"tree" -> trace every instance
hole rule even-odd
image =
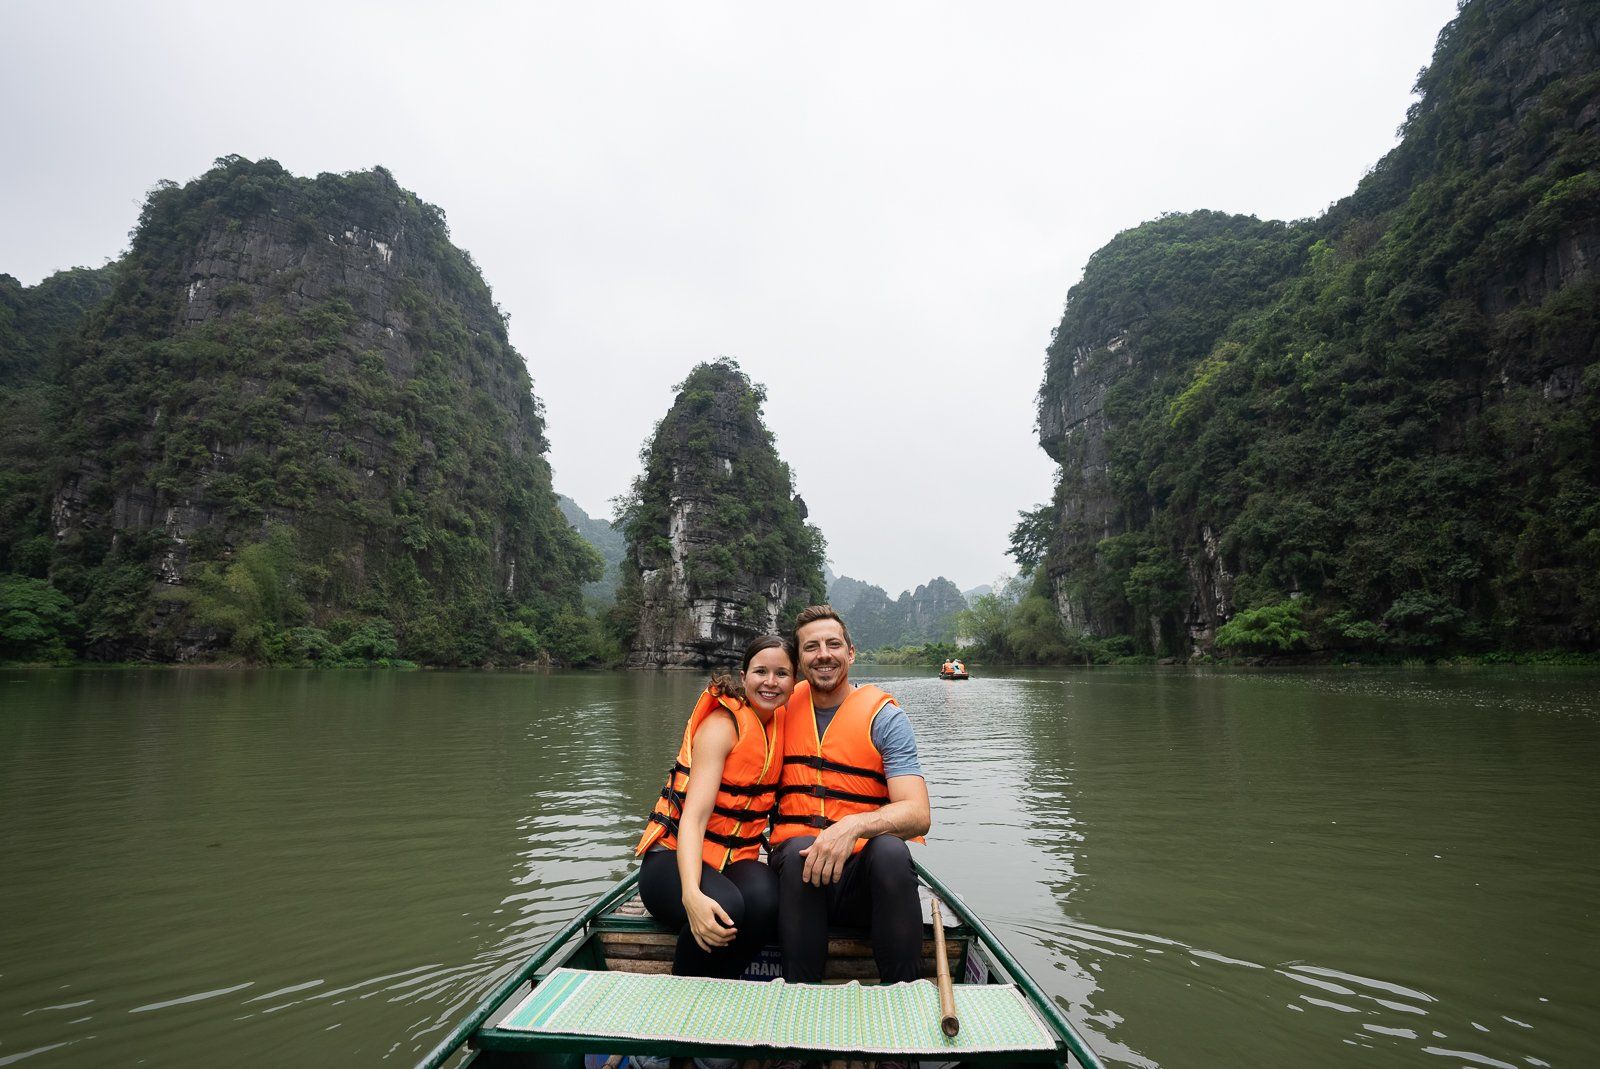
[[[167,592],[168,598],[189,604],[196,623],[217,629],[228,636],[231,649],[242,656],[265,662],[277,661],[283,653],[283,632],[305,620],[309,610],[300,590],[300,568],[294,532],[287,527],[273,527],[266,540],[242,548],[228,566],[207,565],[201,568],[192,585]]]
[[[67,597],[44,580],[15,575],[0,576],[0,661],[59,661],[71,658],[67,643],[78,634],[78,624]]]
[[[1304,644],[1310,636],[1303,625],[1303,611],[1299,600],[1291,600],[1241,611],[1217,630],[1216,638],[1219,647],[1259,652],[1286,652]]]
[[[1055,532],[1057,524],[1054,505],[1042,504],[1032,509],[1018,512],[1020,520],[1011,533],[1008,554],[1016,561],[1021,572],[1027,574],[1034,572],[1043,561]]]
[[[1011,606],[999,594],[989,593],[974,598],[970,606],[957,616],[957,635],[967,641],[986,658],[1003,660],[1007,644],[1006,639],[1010,624]]]

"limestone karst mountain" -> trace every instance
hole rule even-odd
[[[1062,468],[1044,524],[1024,524],[1026,558],[1045,554],[1036,595],[1053,601],[1069,641],[1127,636],[1136,652],[1179,655],[1211,650],[1227,621],[1233,648],[1422,651],[1567,647],[1592,649],[1600,639],[1600,199],[1600,5],[1590,0],[1469,0],[1442,33],[1397,147],[1323,217],[1288,224],[1209,212],[1166,216],[1120,234],[1091,258],[1054,335],[1038,406],[1040,443]]]
[[[676,398],[645,450],[645,470],[636,481],[619,522],[627,537],[628,552],[614,613],[628,637],[630,666],[701,668],[734,664],[751,636],[780,629],[804,605],[823,600],[823,537],[806,522],[806,509],[762,419],[763,392],[728,358],[697,365],[679,386]]]
[[[150,194],[110,295],[93,309],[50,373],[53,471],[41,487],[49,582],[77,606],[90,656],[187,660],[222,653],[256,660],[402,657],[445,665],[549,656],[576,616],[581,582],[598,577],[599,561],[561,517],[552,490],[541,406],[488,287],[468,255],[453,245],[441,211],[402,189],[385,169],[298,179],[273,162],[228,157],[187,186],[164,183]]]

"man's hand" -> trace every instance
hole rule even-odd
[[[843,819],[820,831],[811,845],[798,852],[805,860],[802,875],[803,882],[820,887],[837,882],[841,875],[845,863],[852,855],[858,837],[856,816]]]
[[[858,839],[889,833],[908,839],[925,834],[931,826],[931,809],[925,782],[921,775],[908,774],[888,778],[887,789],[890,801],[881,808],[850,815],[820,831],[812,845],[799,851],[805,862],[802,871],[802,881],[819,887],[837,882],[841,877],[844,864],[851,857]]]

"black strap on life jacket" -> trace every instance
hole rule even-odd
[[[741,796],[758,797],[770,793],[773,789],[773,785],[760,785],[740,786],[723,783],[718,788],[720,792]],[[680,773],[686,776],[691,774],[691,768],[675,761],[673,766],[668,775],[670,785],[672,773]]]
[[[847,765],[812,756],[785,756],[784,765],[797,765],[819,770],[869,778],[886,785],[886,777],[883,771]]]
[[[800,816],[780,815],[772,817],[772,824],[797,824],[819,829],[824,829],[830,826],[835,822],[825,817],[816,815]]]
[[[734,836],[723,835],[707,829],[704,833],[704,839],[722,846],[732,848],[759,846],[763,841],[762,835]],[[680,836],[678,819],[659,813],[652,813],[649,820],[662,826],[673,836]]]
[[[661,795],[675,811],[681,812],[685,798],[684,794],[674,789],[676,767],[668,769],[665,783]]]
[[[889,800],[887,794],[874,794],[870,795],[838,790],[817,784],[782,785],[777,792],[779,800],[793,795],[877,805],[886,804]]]
[[[712,808],[713,813],[736,820],[745,820],[766,815],[767,807],[758,807],[753,803],[743,810],[714,804]],[[676,814],[682,814],[684,796],[665,787],[659,796],[667,801]]]

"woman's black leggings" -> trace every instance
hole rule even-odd
[[[777,881],[768,866],[756,860],[737,861],[718,872],[702,862],[700,889],[722,907],[739,932],[733,942],[712,952],[704,951],[695,940],[682,903],[682,887],[677,868],[677,852],[669,848],[648,851],[643,858],[639,883],[640,896],[646,908],[657,920],[680,930],[673,963],[673,974],[737,979],[775,934],[777,913]]]

